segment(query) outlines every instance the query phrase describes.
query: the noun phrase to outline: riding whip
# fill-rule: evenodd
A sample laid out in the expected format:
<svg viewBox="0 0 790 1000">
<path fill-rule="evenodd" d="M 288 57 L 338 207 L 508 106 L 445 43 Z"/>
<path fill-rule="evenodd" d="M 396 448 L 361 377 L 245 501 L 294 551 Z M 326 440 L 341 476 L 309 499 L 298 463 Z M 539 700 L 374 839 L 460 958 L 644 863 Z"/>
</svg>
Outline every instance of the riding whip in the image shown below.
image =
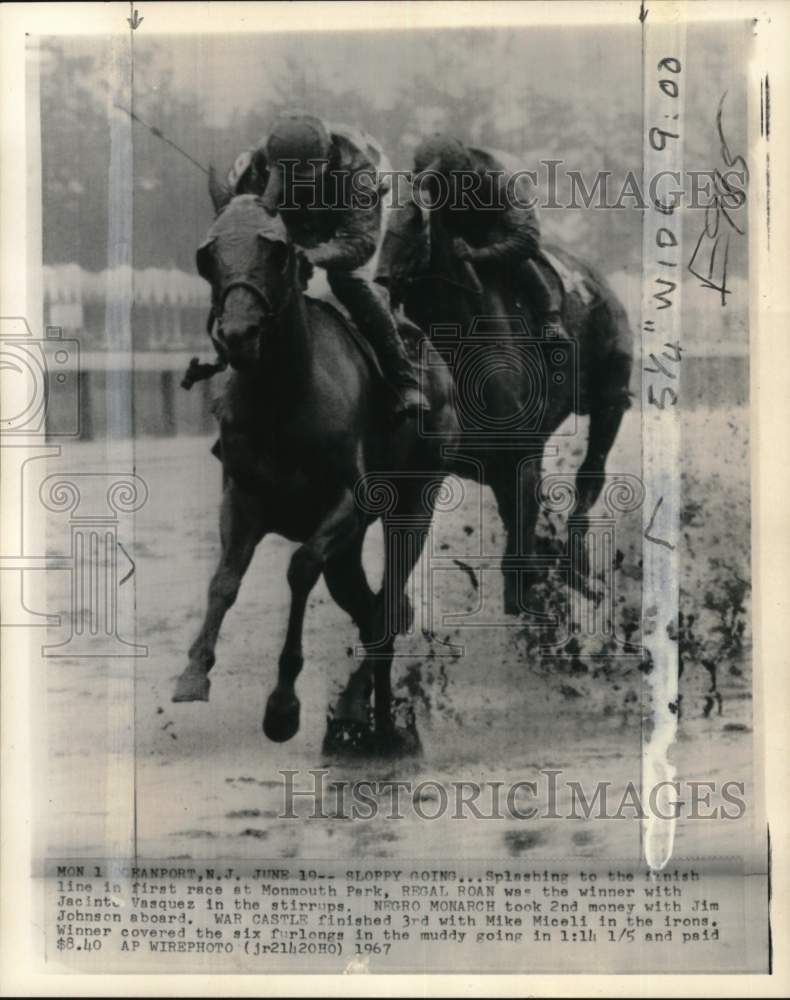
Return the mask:
<svg viewBox="0 0 790 1000">
<path fill-rule="evenodd" d="M 210 170 L 196 160 L 187 152 L 164 134 L 161 129 L 147 122 L 136 113 L 127 108 L 122 105 L 116 103 L 115 107 L 129 115 L 131 119 L 144 127 L 154 135 L 162 140 L 183 156 L 204 173 L 209 176 Z"/>
</svg>

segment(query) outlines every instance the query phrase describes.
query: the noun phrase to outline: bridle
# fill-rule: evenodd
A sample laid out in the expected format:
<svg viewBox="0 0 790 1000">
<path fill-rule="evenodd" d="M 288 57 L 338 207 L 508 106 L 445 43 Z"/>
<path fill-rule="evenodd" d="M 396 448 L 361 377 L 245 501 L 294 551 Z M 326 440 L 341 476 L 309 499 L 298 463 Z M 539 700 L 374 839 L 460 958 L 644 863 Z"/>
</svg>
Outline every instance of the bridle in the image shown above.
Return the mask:
<svg viewBox="0 0 790 1000">
<path fill-rule="evenodd" d="M 265 323 L 278 320 L 292 303 L 297 289 L 293 274 L 294 252 L 289 240 L 272 238 L 258 226 L 256 234 L 274 242 L 281 242 L 287 247 L 287 260 L 281 271 L 287 282 L 286 290 L 281 300 L 275 305 L 266 290 L 255 279 L 259 276 L 244 272 L 218 289 L 212 280 L 211 269 L 207 260 L 201 261 L 201 254 L 213 254 L 217 251 L 211 249 L 216 243 L 218 235 L 214 226 L 204 243 L 198 248 L 197 267 L 200 274 L 212 284 L 212 302 L 207 323 L 207 332 L 221 358 L 225 353 L 225 346 L 221 338 L 223 330 L 223 320 L 228 297 L 233 291 L 242 289 L 250 293 L 262 308 L 262 313 L 256 325 L 258 334 Z M 218 209 L 216 222 L 236 199 L 231 199 L 228 203 Z M 249 196 L 244 195 L 240 198 L 247 200 Z M 244 224 L 249 227 L 248 221 Z"/>
<path fill-rule="evenodd" d="M 261 322 L 278 319 L 285 311 L 291 303 L 294 292 L 294 284 L 289 284 L 287 292 L 278 306 L 274 307 L 265 291 L 254 282 L 245 278 L 240 278 L 229 282 L 223 289 L 216 303 L 213 307 L 214 317 L 221 329 L 226 300 L 231 291 L 242 288 L 250 292 L 262 304 L 264 314 Z"/>
<path fill-rule="evenodd" d="M 226 299 L 231 291 L 241 288 L 250 292 L 263 306 L 263 315 L 258 325 L 258 333 L 265 322 L 278 319 L 290 305 L 294 292 L 294 284 L 289 284 L 287 292 L 279 306 L 275 309 L 266 293 L 254 282 L 248 279 L 240 278 L 229 282 L 224 288 L 211 307 L 207 324 L 207 330 L 209 337 L 214 345 L 223 367 L 227 364 L 227 355 L 225 343 L 215 335 L 214 330 L 216 324 L 217 334 L 221 334 L 223 329 L 222 323 Z"/>
</svg>

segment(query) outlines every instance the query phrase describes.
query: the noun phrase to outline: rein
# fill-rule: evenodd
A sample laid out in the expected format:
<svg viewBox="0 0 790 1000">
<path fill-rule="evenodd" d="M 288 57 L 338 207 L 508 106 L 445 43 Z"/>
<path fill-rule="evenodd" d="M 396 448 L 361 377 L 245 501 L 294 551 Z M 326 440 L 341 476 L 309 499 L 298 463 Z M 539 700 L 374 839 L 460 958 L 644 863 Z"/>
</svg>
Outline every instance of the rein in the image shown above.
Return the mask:
<svg viewBox="0 0 790 1000">
<path fill-rule="evenodd" d="M 407 284 L 412 284 L 429 280 L 442 282 L 450 286 L 471 294 L 479 296 L 483 294 L 484 291 L 482 287 L 473 287 L 442 274 L 436 273 L 427 273 L 429 274 L 413 275 L 403 280 Z"/>
</svg>

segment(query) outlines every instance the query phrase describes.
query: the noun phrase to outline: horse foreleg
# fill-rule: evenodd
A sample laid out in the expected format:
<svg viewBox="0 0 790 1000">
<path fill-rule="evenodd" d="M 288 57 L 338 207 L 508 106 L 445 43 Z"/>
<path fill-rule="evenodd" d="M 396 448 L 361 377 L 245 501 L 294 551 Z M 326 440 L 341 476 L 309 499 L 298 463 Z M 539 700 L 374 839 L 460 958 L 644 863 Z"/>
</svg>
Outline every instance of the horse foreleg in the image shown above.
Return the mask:
<svg viewBox="0 0 790 1000">
<path fill-rule="evenodd" d="M 331 592 L 337 601 L 350 612 L 360 627 L 360 637 L 366 648 L 366 655 L 361 665 L 352 674 L 338 703 L 335 720 L 342 725 L 344 721 L 367 728 L 370 696 L 375 691 L 375 732 L 378 749 L 387 754 L 410 752 L 418 748 L 419 742 L 413 733 L 403 733 L 396 730 L 392 712 L 391 671 L 394 653 L 395 636 L 411 627 L 412 607 L 405 588 L 423 549 L 430 519 L 420 515 L 414 519 L 414 524 L 396 526 L 384 520 L 385 562 L 382 590 L 374 597 L 369 588 L 359 559 L 349 561 L 341 570 L 336 566 L 326 573 Z M 400 504 L 396 516 L 409 517 Z"/>
<path fill-rule="evenodd" d="M 585 541 L 589 525 L 588 513 L 599 498 L 604 484 L 606 461 L 619 429 L 627 405 L 621 403 L 595 405 L 591 410 L 586 455 L 576 475 L 576 501 L 568 523 L 568 551 L 571 558 L 571 573 L 576 582 L 582 584 L 585 589 L 588 585 L 589 565 Z"/>
<path fill-rule="evenodd" d="M 536 529 L 539 507 L 536 495 L 536 489 L 541 469 L 541 454 L 519 459 L 506 466 L 489 480 L 496 499 L 506 535 L 504 578 L 504 610 L 507 615 L 516 615 L 527 611 L 527 597 L 535 575 L 534 570 L 524 564 L 524 560 L 534 555 Z"/>
<path fill-rule="evenodd" d="M 277 742 L 287 741 L 299 730 L 300 703 L 295 693 L 295 682 L 303 666 L 303 654 L 302 641 L 304 618 L 308 597 L 330 558 L 350 542 L 361 529 L 360 517 L 351 492 L 346 491 L 311 537 L 297 549 L 290 561 L 287 577 L 292 596 L 285 641 L 279 660 L 278 683 L 268 700 L 262 728 L 267 737 Z"/>
<path fill-rule="evenodd" d="M 384 519 L 385 565 L 382 590 L 376 603 L 375 640 L 369 647 L 369 657 L 375 673 L 375 722 L 377 736 L 384 750 L 393 753 L 411 749 L 403 735 L 396 731 L 392 714 L 391 670 L 393 661 L 395 635 L 409 630 L 413 613 L 406 586 L 422 552 L 430 525 L 431 511 L 425 511 L 425 498 L 417 494 L 412 507 L 402 500 L 392 515 Z M 409 523 L 403 524 L 404 517 Z"/>
<path fill-rule="evenodd" d="M 243 576 L 248 568 L 257 544 L 264 534 L 260 518 L 254 511 L 250 501 L 241 495 L 232 483 L 225 487 L 220 514 L 220 532 L 222 544 L 222 555 L 209 587 L 208 603 L 203 625 L 189 652 L 189 664 L 178 678 L 173 702 L 208 700 L 210 683 L 207 675 L 215 663 L 215 648 L 222 622 L 227 612 L 236 600 Z"/>
<path fill-rule="evenodd" d="M 375 596 L 369 585 L 362 563 L 362 549 L 364 538 L 361 534 L 359 539 L 341 553 L 329 560 L 324 568 L 324 575 L 330 594 L 338 605 L 349 614 L 359 629 L 360 641 L 366 645 L 372 642 L 374 635 Z M 341 722 L 345 720 L 363 725 L 368 724 L 368 707 L 373 685 L 371 662 L 366 660 L 353 672 L 339 700 L 336 711 L 336 718 Z"/>
</svg>

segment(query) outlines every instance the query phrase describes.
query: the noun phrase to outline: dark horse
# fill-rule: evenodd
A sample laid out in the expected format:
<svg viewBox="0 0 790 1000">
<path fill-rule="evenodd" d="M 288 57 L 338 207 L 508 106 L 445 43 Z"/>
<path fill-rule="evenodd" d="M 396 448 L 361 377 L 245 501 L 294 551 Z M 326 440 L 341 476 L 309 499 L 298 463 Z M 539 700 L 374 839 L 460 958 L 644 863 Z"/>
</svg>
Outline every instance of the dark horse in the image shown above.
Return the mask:
<svg viewBox="0 0 790 1000">
<path fill-rule="evenodd" d="M 533 348 L 534 316 L 517 302 L 524 324 L 472 348 L 471 384 L 459 354 L 451 359 L 456 385 L 444 360 L 434 350 L 422 374 L 433 412 L 420 428 L 411 421 L 391 427 L 381 378 L 350 324 L 336 309 L 303 295 L 299 256 L 280 218 L 270 216 L 254 195 L 241 195 L 222 206 L 197 257 L 198 271 L 212 284 L 215 343 L 232 368 L 218 407 L 224 487 L 221 516 L 222 556 L 211 582 L 206 617 L 176 687 L 175 701 L 207 700 L 219 626 L 235 599 L 258 542 L 270 531 L 300 543 L 287 571 L 292 598 L 277 684 L 268 701 L 262 727 L 271 740 L 292 738 L 300 722 L 294 683 L 303 665 L 302 630 L 308 596 L 322 573 L 333 598 L 356 621 L 367 655 L 350 679 L 337 707 L 336 718 L 367 725 L 371 693 L 375 690 L 375 728 L 379 749 L 393 751 L 404 744 L 393 720 L 390 678 L 395 635 L 409 626 L 411 610 L 404 589 L 422 551 L 441 481 L 451 471 L 487 483 L 494 491 L 507 532 L 505 607 L 510 614 L 525 610 L 532 573 L 521 557 L 532 555 L 539 500 L 540 461 L 547 438 L 573 410 L 590 413 L 589 449 L 578 475 L 577 524 L 601 492 L 604 464 L 627 404 L 632 345 L 625 314 L 609 288 L 588 269 L 582 269 L 589 297 L 575 291 L 567 297 L 565 322 L 577 348 L 581 386 L 568 377 L 557 383 L 523 357 L 524 339 Z M 483 312 L 501 317 L 510 289 L 485 274 L 483 290 L 472 272 L 453 257 L 437 219 L 426 226 L 420 213 L 408 211 L 389 230 L 384 249 L 396 297 L 402 294 L 407 314 L 423 329 L 452 322 L 466 332 Z M 381 516 L 385 538 L 385 562 L 380 593 L 372 593 L 361 563 L 365 529 Z M 487 436 L 458 422 L 469 392 L 486 417 Z M 407 323 L 402 330 L 415 347 L 420 332 Z"/>
<path fill-rule="evenodd" d="M 389 282 L 393 305 L 402 304 L 407 317 L 448 350 L 455 380 L 455 403 L 461 426 L 460 445 L 442 448 L 449 469 L 464 477 L 474 477 L 492 488 L 507 535 L 504 569 L 506 614 L 525 612 L 529 587 L 534 581 L 535 530 L 541 501 L 541 462 L 547 440 L 571 413 L 590 415 L 586 454 L 576 476 L 575 504 L 569 519 L 569 540 L 572 544 L 572 583 L 589 594 L 586 549 L 587 514 L 602 491 L 606 460 L 628 405 L 634 342 L 624 308 L 603 278 L 571 254 L 551 247 L 555 265 L 571 278 L 566 284 L 563 319 L 570 341 L 546 340 L 520 287 L 518 272 L 497 264 L 473 266 L 455 257 L 439 214 L 407 202 L 392 212 L 378 270 Z M 448 339 L 442 334 L 449 324 L 461 334 Z"/>
<path fill-rule="evenodd" d="M 333 598 L 358 624 L 361 640 L 371 653 L 351 677 L 337 710 L 343 716 L 367 723 L 370 698 L 375 685 L 375 730 L 382 749 L 394 750 L 400 738 L 392 718 L 390 673 L 395 635 L 409 625 L 410 608 L 404 591 L 429 526 L 436 492 L 444 475 L 440 447 L 453 441 L 457 432 L 449 370 L 439 364 L 426 372 L 425 387 L 432 405 L 430 434 L 420 435 L 413 420 L 391 426 L 383 382 L 349 322 L 336 309 L 303 295 L 299 255 L 279 217 L 270 215 L 253 195 L 239 195 L 219 210 L 208 237 L 197 253 L 198 272 L 212 284 L 216 343 L 232 368 L 218 406 L 224 486 L 220 523 L 222 555 L 210 584 L 206 617 L 176 687 L 174 701 L 207 700 L 220 623 L 235 599 L 258 542 L 271 531 L 301 544 L 291 558 L 287 576 L 292 598 L 277 684 L 269 697 L 263 721 L 264 733 L 275 742 L 289 740 L 299 728 L 299 706 L 294 683 L 303 666 L 302 631 L 308 596 L 322 573 Z M 383 516 L 386 558 L 381 593 L 373 595 L 360 561 L 366 528 L 379 516 Z"/>
</svg>

